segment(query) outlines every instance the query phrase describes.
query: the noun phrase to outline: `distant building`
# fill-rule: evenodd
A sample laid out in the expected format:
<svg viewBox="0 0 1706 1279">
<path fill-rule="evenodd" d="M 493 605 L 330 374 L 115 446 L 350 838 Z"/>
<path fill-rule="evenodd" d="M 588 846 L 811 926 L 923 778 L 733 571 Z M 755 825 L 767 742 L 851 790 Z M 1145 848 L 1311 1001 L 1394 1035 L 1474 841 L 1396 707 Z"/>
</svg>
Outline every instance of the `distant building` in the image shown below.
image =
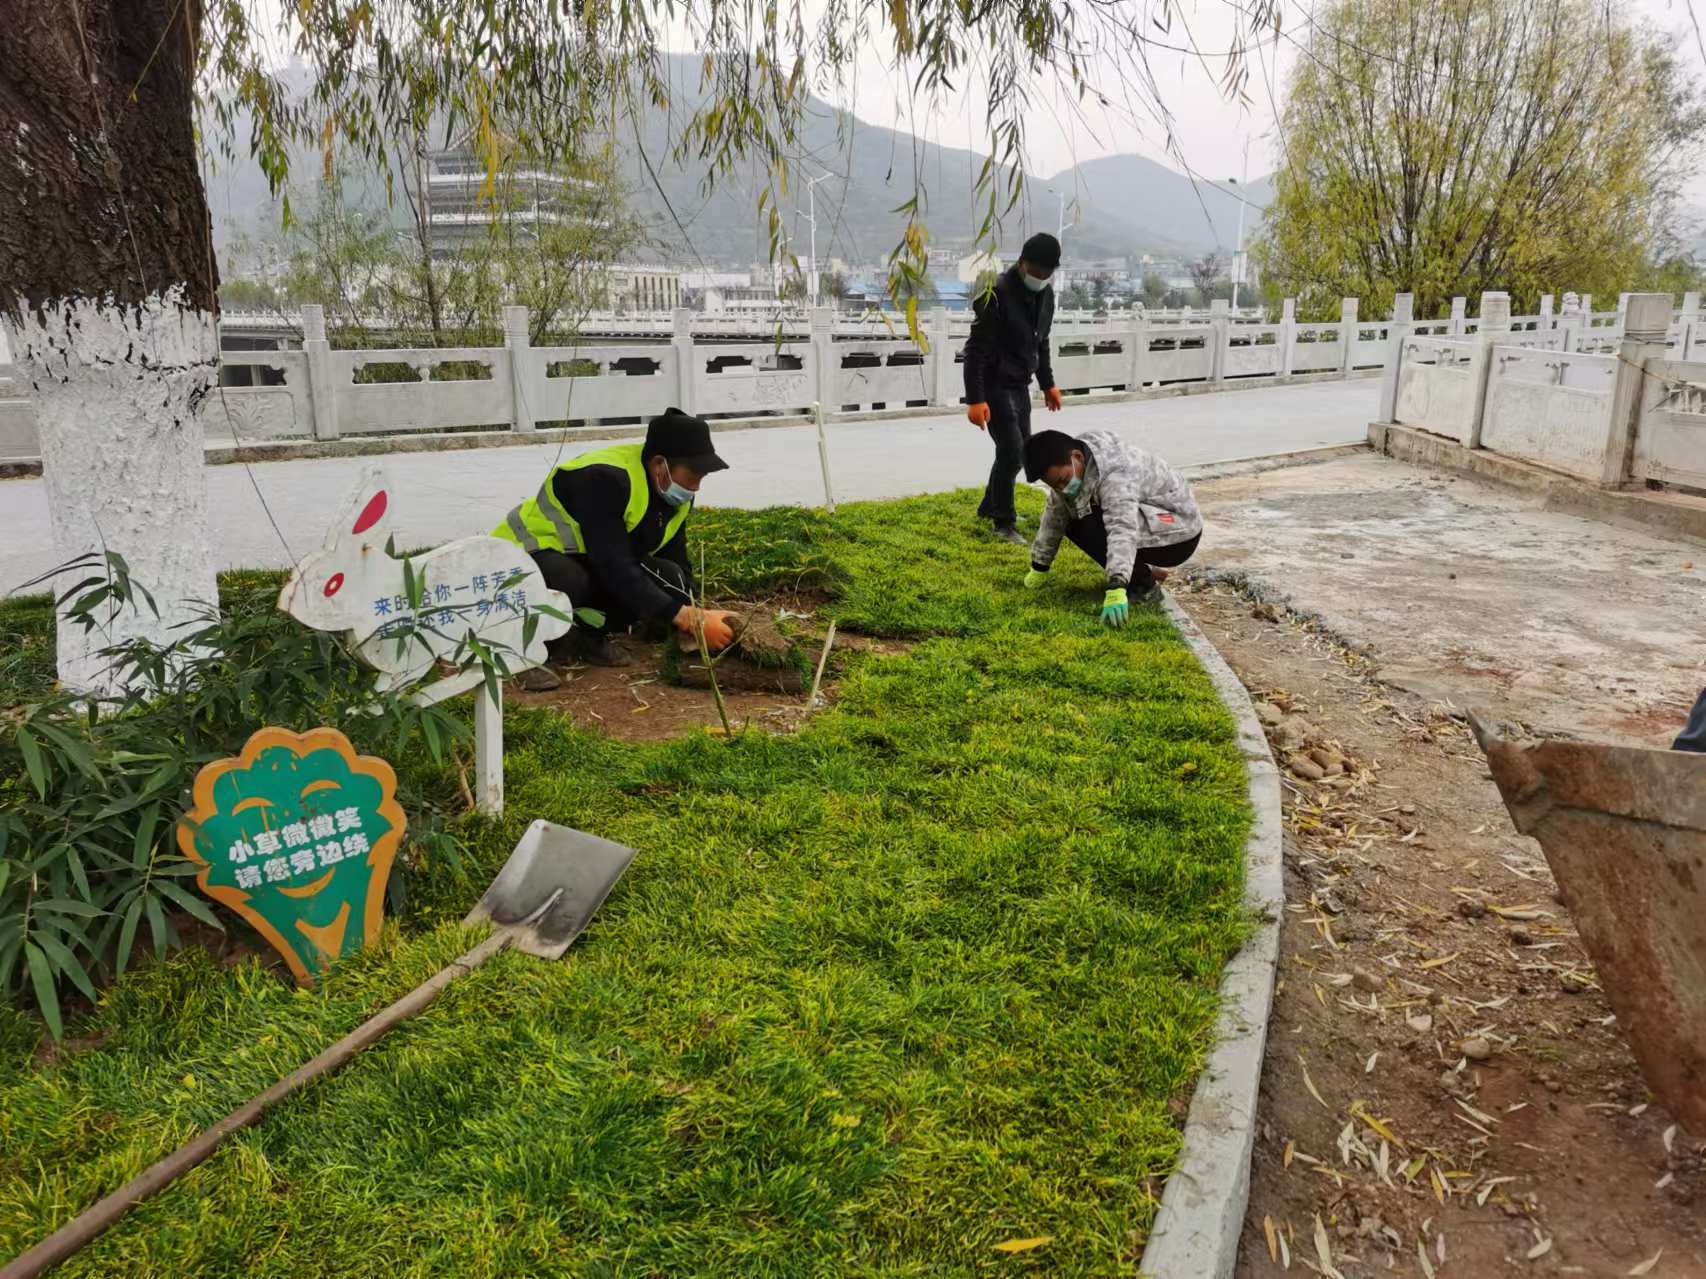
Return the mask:
<svg viewBox="0 0 1706 1279">
<path fill-rule="evenodd" d="M 588 188 L 592 184 L 556 173 L 519 157 L 498 171 L 491 191 L 485 190 L 490 174 L 485 162 L 474 150 L 471 133 L 449 148 L 427 154 L 421 192 L 433 255 L 445 259 L 486 238 L 493 224 L 503 219 L 512 227 L 536 233 L 547 226 L 565 224 L 576 216 L 569 194 L 574 187 Z"/>
<path fill-rule="evenodd" d="M 711 314 L 733 311 L 760 310 L 772 308 L 779 304 L 775 288 L 756 284 L 750 271 L 726 272 L 701 272 L 681 272 L 679 287 L 688 304 Z"/>
<path fill-rule="evenodd" d="M 634 264 L 613 264 L 605 270 L 607 302 L 612 308 L 634 311 L 671 311 L 681 306 L 682 288 L 682 273 L 676 269 L 660 265 Z"/>
</svg>

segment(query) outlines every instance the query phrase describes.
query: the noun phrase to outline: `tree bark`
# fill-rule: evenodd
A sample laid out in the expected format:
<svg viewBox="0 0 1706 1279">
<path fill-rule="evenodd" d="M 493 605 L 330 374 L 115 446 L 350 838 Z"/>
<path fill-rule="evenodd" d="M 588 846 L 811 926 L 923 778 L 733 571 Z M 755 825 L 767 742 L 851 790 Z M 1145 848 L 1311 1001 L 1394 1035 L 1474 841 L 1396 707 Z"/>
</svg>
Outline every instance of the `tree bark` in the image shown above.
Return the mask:
<svg viewBox="0 0 1706 1279">
<path fill-rule="evenodd" d="M 217 601 L 206 515 L 203 428 L 197 409 L 217 380 L 216 269 L 193 129 L 193 96 L 201 0 L 7 0 L 0 36 L 0 318 L 11 332 L 15 363 L 32 389 L 55 547 L 61 562 L 110 550 L 124 555 L 134 579 L 155 594 L 159 617 L 142 605 L 92 634 L 62 621 L 57 642 L 61 681 L 80 691 L 109 691 L 114 683 L 99 649 L 138 634 L 166 643 L 199 603 Z"/>
</svg>

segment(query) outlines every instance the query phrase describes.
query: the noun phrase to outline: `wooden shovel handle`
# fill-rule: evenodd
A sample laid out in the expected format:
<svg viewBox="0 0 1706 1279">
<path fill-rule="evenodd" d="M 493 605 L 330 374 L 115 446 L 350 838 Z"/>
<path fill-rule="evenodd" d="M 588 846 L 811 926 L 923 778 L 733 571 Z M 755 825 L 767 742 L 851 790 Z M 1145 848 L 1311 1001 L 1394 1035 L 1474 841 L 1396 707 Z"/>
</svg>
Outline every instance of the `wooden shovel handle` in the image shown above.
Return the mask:
<svg viewBox="0 0 1706 1279">
<path fill-rule="evenodd" d="M 0 1279 L 30 1279 L 73 1255 L 130 1209 L 209 1157 L 226 1137 L 254 1123 L 273 1105 L 313 1080 L 338 1067 L 393 1028 L 428 1006 L 451 981 L 477 968 L 508 945 L 513 933 L 500 929 L 332 1045 L 311 1060 L 158 1161 L 0 1269 Z"/>
</svg>

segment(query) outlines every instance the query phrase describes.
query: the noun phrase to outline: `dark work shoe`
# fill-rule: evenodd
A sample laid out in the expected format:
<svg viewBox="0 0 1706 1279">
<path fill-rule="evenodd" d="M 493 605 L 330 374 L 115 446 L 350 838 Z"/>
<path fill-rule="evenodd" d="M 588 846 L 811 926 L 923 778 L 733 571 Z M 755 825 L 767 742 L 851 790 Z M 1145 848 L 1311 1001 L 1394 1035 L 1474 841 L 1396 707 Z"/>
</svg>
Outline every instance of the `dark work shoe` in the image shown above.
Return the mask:
<svg viewBox="0 0 1706 1279">
<path fill-rule="evenodd" d="M 1012 525 L 996 525 L 993 531 L 996 539 L 1008 543 L 1021 546 L 1029 546 L 1029 540 Z"/>
<path fill-rule="evenodd" d="M 570 633 L 568 646 L 570 661 L 606 667 L 624 666 L 629 664 L 628 657 L 614 647 L 608 634 L 576 626 Z"/>
<path fill-rule="evenodd" d="M 1152 605 L 1160 605 L 1163 600 L 1163 590 L 1156 582 L 1152 581 L 1146 584 L 1131 586 L 1128 591 L 1128 601 L 1131 606 Z"/>
</svg>

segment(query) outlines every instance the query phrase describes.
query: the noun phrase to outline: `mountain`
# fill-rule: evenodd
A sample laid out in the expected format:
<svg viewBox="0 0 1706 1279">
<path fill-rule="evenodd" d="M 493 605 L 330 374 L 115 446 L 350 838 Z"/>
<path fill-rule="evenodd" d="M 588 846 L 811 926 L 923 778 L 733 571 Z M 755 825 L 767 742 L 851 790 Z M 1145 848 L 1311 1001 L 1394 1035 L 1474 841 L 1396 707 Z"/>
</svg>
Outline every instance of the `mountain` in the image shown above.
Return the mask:
<svg viewBox="0 0 1706 1279">
<path fill-rule="evenodd" d="M 1132 154 L 1120 154 L 1086 161 L 1052 178 L 1048 184 L 1077 202 L 1087 225 L 1095 228 L 1097 238 L 1122 241 L 1145 251 L 1157 248 L 1193 256 L 1214 248 L 1228 254 L 1236 250 L 1241 206 L 1236 183 L 1214 178 L 1192 178 L 1152 160 Z M 1242 188 L 1245 237 L 1251 237 L 1273 195 L 1272 179 L 1263 177 Z"/>
<path fill-rule="evenodd" d="M 901 237 L 907 217 L 896 210 L 918 191 L 931 245 L 969 249 L 984 215 L 974 187 L 982 156 L 853 118 L 814 98 L 803 126 L 801 171 L 834 175 L 816 185 L 818 256 L 868 264 L 886 257 Z M 1069 261 L 1147 253 L 1189 257 L 1217 247 L 1229 253 L 1236 240 L 1238 202 L 1234 197 L 1143 157 L 1127 154 L 1090 160 L 1050 179 L 1027 176 L 1025 203 L 1001 217 L 1001 242 L 1010 255 L 1033 229 L 1055 229 L 1060 210 L 1049 186 L 1068 195 L 1066 246 Z M 673 108 L 620 117 L 615 144 L 632 205 L 651 228 L 659 253 L 685 265 L 740 266 L 769 258 L 766 221 L 756 207 L 762 176 L 755 168 L 726 177 L 707 195 L 703 167 L 678 165 L 671 151 L 683 123 L 702 99 L 698 58 L 674 54 L 667 60 Z M 256 164 L 246 158 L 219 162 L 207 180 L 217 243 L 225 249 L 238 237 L 277 238 L 280 213 Z M 797 254 L 804 259 L 810 231 L 802 176 L 786 201 L 785 224 Z M 346 181 L 346 192 L 371 207 L 384 208 L 383 186 L 371 175 Z M 320 171 L 321 158 L 311 146 L 291 158 L 296 183 L 309 186 Z M 1265 204 L 1271 192 L 1266 180 L 1247 189 L 1254 204 Z M 237 121 L 236 139 L 248 137 L 248 121 Z"/>
</svg>

